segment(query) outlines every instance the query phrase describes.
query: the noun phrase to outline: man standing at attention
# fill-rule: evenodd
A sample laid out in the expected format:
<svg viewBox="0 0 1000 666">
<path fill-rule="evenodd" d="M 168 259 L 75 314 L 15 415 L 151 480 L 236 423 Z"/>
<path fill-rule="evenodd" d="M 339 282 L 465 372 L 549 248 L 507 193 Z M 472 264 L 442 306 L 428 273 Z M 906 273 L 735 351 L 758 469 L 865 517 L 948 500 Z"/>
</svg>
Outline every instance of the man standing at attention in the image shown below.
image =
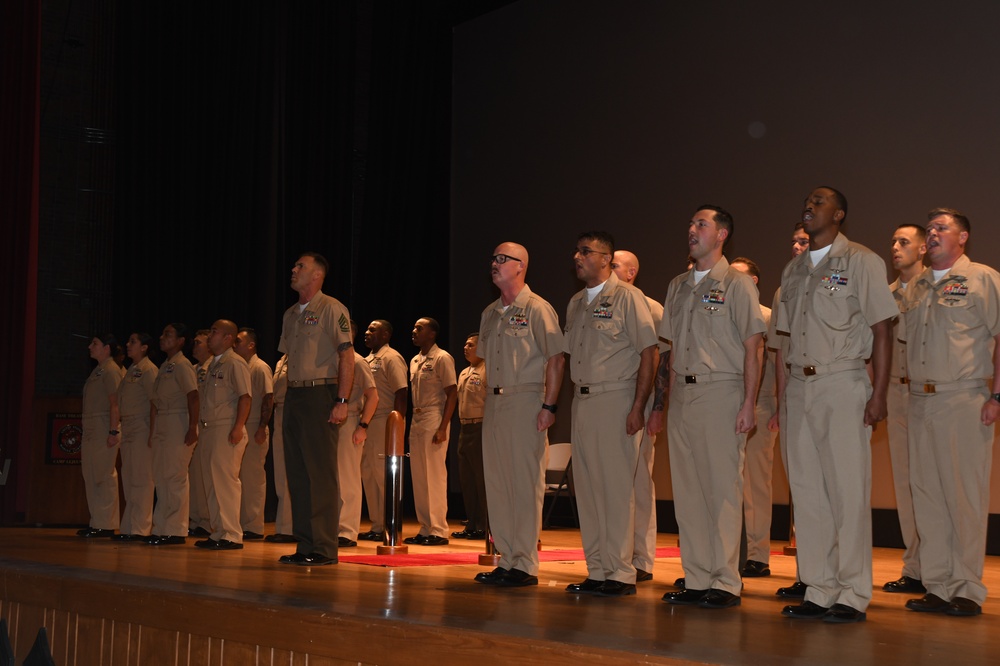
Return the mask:
<svg viewBox="0 0 1000 666">
<path fill-rule="evenodd" d="M 240 519 L 244 540 L 256 540 L 263 539 L 264 523 L 264 508 L 266 497 L 266 483 L 265 462 L 270 443 L 268 426 L 273 408 L 273 382 L 271 368 L 257 354 L 257 336 L 254 328 L 242 327 L 237 336 L 234 351 L 246 361 L 250 370 L 252 397 L 250 414 L 247 420 L 247 430 L 250 440 L 240 468 L 240 477 L 242 488 Z"/>
<path fill-rule="evenodd" d="M 458 450 L 460 481 L 467 519 L 465 529 L 451 533 L 452 538 L 477 540 L 484 539 L 487 522 L 487 503 L 482 453 L 482 426 L 485 401 L 486 377 L 484 360 L 476 355 L 479 333 L 469 334 L 463 349 L 464 356 L 469 364 L 460 374 L 458 380 L 458 404 L 460 427 Z"/>
<path fill-rule="evenodd" d="M 437 546 L 448 544 L 447 501 L 447 453 L 451 419 L 457 403 L 457 383 L 453 356 L 436 345 L 440 327 L 436 319 L 422 318 L 415 323 L 412 333 L 413 344 L 421 350 L 410 361 L 410 378 L 413 389 L 413 418 L 409 436 L 411 471 L 415 510 L 420 527 L 417 535 L 403 539 L 406 544 Z"/>
<path fill-rule="evenodd" d="M 490 529 L 501 558 L 494 571 L 480 573 L 474 579 L 480 583 L 510 587 L 536 585 L 539 563 L 537 548 L 544 494 L 546 432 L 555 421 L 556 406 L 564 371 L 563 335 L 555 312 L 549 303 L 531 291 L 525 281 L 529 258 L 526 247 L 505 241 L 496 247 L 490 259 L 491 279 L 500 291 L 500 297 L 486 308 L 481 316 L 477 355 L 485 360 L 487 387 L 483 425 L 483 458 Z"/>
<path fill-rule="evenodd" d="M 385 431 L 389 414 L 393 411 L 399 412 L 405 420 L 408 399 L 407 364 L 402 355 L 390 346 L 393 328 L 389 321 L 380 319 L 371 322 L 364 334 L 364 344 L 371 351 L 366 358 L 373 375 L 378 393 L 378 405 L 369 426 L 362 459 L 362 479 L 371 525 L 369 531 L 358 534 L 358 539 L 381 542 L 384 538 Z"/>
<path fill-rule="evenodd" d="M 572 419 L 573 464 L 582 537 L 588 572 L 586 580 L 567 586 L 567 592 L 614 596 L 635 595 L 636 570 L 632 563 L 634 527 L 634 481 L 645 419 L 644 412 L 652 387 L 657 355 L 657 336 L 650 310 L 641 291 L 619 280 L 610 267 L 614 252 L 614 238 L 605 231 L 587 232 L 578 237 L 574 260 L 577 277 L 586 285 L 568 304 L 564 350 L 570 355 L 571 378 L 575 384 Z"/>
<path fill-rule="evenodd" d="M 635 496 L 635 530 L 632 563 L 636 570 L 636 583 L 645 582 L 653 578 L 652 570 L 656 555 L 656 537 L 657 533 L 655 499 L 655 488 L 652 477 L 654 465 L 654 443 L 657 435 L 643 428 L 640 446 L 640 461 L 636 470 L 634 490 Z M 615 250 L 611 266 L 620 281 L 633 285 L 639 270 L 639 260 L 635 254 L 626 250 Z M 655 328 L 659 330 L 663 315 L 663 305 L 647 296 L 646 301 L 650 308 Z M 644 414 L 648 420 L 653 401 L 649 400 Z"/>
<path fill-rule="evenodd" d="M 347 418 L 347 404 L 354 382 L 354 351 L 350 334 L 350 318 L 346 308 L 337 300 L 320 291 L 330 264 L 319 253 L 307 252 L 302 255 L 292 268 L 290 285 L 299 295 L 298 303 L 290 307 L 284 315 L 279 350 L 286 354 L 288 383 L 283 419 L 286 471 L 292 507 L 293 535 L 298 541 L 296 553 L 279 557 L 279 563 L 305 566 L 328 565 L 338 562 L 339 492 L 337 465 L 337 447 L 339 427 Z"/>
<path fill-rule="evenodd" d="M 887 403 L 887 430 L 898 517 L 904 546 L 902 575 L 899 579 L 885 583 L 882 590 L 889 592 L 923 594 L 926 590 L 921 581 L 919 554 L 919 538 L 914 517 L 912 493 L 910 486 L 908 435 L 907 421 L 910 388 L 906 359 L 906 345 L 900 341 L 903 325 L 900 317 L 893 321 L 893 347 Z M 926 233 L 923 227 L 906 223 L 895 230 L 892 241 L 892 263 L 899 276 L 889 287 L 901 311 L 908 286 L 923 272 L 923 259 L 926 252 Z"/>
<path fill-rule="evenodd" d="M 811 249 L 792 260 L 782 272 L 781 301 L 776 329 L 789 335 L 787 359 L 779 349 L 777 364 L 789 363 L 789 376 L 783 393 L 786 401 L 782 431 L 787 449 L 788 477 L 795 504 L 799 576 L 807 588 L 802 604 L 785 606 L 781 612 L 785 617 L 843 623 L 864 621 L 872 595 L 871 464 L 870 439 L 872 426 L 886 417 L 886 398 L 891 352 L 891 320 L 900 313 L 887 285 L 884 262 L 866 247 L 850 241 L 839 231 L 847 215 L 847 198 L 831 187 L 818 187 L 805 198 L 802 218 Z M 874 383 L 870 382 L 864 359 L 871 357 Z"/>
<path fill-rule="evenodd" d="M 926 233 L 927 256 L 931 264 L 906 289 L 903 316 L 911 396 L 909 407 L 910 479 L 918 534 L 922 581 L 928 593 L 905 604 L 909 610 L 964 616 L 979 615 L 987 594 L 983 576 L 989 506 L 990 476 L 995 423 L 1000 413 L 1000 354 L 995 350 L 1000 341 L 1000 274 L 988 266 L 971 262 L 964 252 L 972 229 L 969 219 L 955 209 L 939 208 L 929 212 Z"/>
<path fill-rule="evenodd" d="M 660 361 L 650 428 L 658 428 L 663 415 L 664 398 L 669 394 L 668 435 L 672 479 L 679 530 L 686 589 L 665 594 L 663 600 L 669 603 L 719 609 L 739 605 L 742 584 L 738 567 L 742 523 L 743 471 L 746 435 L 754 426 L 756 393 L 760 375 L 759 348 L 765 328 L 754 283 L 750 277 L 731 267 L 722 252 L 733 231 L 732 215 L 718 206 L 700 205 L 688 225 L 687 238 L 693 268 L 670 281 L 659 336 L 670 343 L 670 350 Z"/>
</svg>

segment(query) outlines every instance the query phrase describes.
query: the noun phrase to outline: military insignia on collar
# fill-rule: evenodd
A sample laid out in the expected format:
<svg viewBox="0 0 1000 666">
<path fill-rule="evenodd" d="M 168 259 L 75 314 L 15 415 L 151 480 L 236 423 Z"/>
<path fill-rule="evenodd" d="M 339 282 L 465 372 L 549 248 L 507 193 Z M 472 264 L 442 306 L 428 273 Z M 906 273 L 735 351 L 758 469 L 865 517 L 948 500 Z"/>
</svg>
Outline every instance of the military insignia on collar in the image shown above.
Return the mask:
<svg viewBox="0 0 1000 666">
<path fill-rule="evenodd" d="M 523 328 L 528 326 L 528 318 L 526 314 L 522 311 L 512 314 L 509 321 L 510 326 L 514 327 Z"/>
<path fill-rule="evenodd" d="M 592 315 L 594 318 L 609 319 L 613 318 L 613 313 L 610 307 L 610 302 L 604 301 L 599 304 L 594 310 Z"/>
<path fill-rule="evenodd" d="M 967 283 L 950 283 L 942 289 L 942 296 L 967 296 L 968 292 L 968 288 Z"/>
<path fill-rule="evenodd" d="M 163 367 L 162 372 L 166 374 L 169 374 L 173 372 L 175 367 L 175 363 L 171 362 L 169 362 Z"/>
<path fill-rule="evenodd" d="M 346 316 L 342 312 L 338 319 L 338 323 L 339 327 L 342 332 L 349 332 L 350 328 L 350 323 Z"/>
<path fill-rule="evenodd" d="M 373 372 L 379 370 L 382 366 L 382 361 L 380 357 L 375 357 L 370 364 L 370 367 Z"/>
<path fill-rule="evenodd" d="M 143 376 L 143 371 L 138 368 L 134 368 L 130 373 L 130 379 L 133 383 L 137 381 Z"/>
<path fill-rule="evenodd" d="M 702 303 L 724 304 L 725 300 L 724 291 L 718 288 L 714 288 L 702 296 Z"/>
<path fill-rule="evenodd" d="M 99 377 L 103 375 L 103 368 L 99 368 L 101 367 L 97 368 L 95 373 L 95 377 Z"/>
</svg>

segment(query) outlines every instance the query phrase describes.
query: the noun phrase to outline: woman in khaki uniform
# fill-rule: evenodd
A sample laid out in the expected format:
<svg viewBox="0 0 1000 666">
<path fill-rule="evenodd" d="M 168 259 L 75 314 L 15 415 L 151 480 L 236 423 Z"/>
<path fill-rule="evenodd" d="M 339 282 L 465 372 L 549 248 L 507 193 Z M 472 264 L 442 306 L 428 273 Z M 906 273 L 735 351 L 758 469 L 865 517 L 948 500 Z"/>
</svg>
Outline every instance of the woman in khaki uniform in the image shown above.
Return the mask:
<svg viewBox="0 0 1000 666">
<path fill-rule="evenodd" d="M 115 464 L 118 452 L 120 415 L 118 409 L 117 390 L 124 372 L 113 359 L 121 348 L 114 335 L 109 333 L 92 339 L 89 346 L 90 357 L 98 363 L 83 386 L 82 405 L 82 421 L 83 433 L 81 455 L 82 468 L 90 517 L 89 526 L 78 531 L 76 535 L 87 538 L 111 536 L 119 525 L 118 487 Z"/>
<path fill-rule="evenodd" d="M 126 353 L 132 363 L 119 387 L 118 400 L 121 412 L 122 426 L 121 456 L 122 460 L 122 483 L 126 505 L 121 521 L 120 533 L 111 538 L 121 541 L 142 540 L 151 533 L 154 489 L 150 432 L 150 404 L 158 371 L 147 355 L 153 338 L 147 333 L 132 333 L 126 344 Z"/>
</svg>

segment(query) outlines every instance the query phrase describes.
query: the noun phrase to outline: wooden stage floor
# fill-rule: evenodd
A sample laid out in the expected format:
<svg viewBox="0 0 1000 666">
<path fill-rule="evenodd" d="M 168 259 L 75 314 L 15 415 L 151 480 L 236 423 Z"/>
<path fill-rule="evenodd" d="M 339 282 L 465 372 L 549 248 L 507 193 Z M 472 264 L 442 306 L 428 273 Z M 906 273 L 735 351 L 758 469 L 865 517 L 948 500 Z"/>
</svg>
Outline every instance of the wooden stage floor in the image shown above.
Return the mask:
<svg viewBox="0 0 1000 666">
<path fill-rule="evenodd" d="M 905 611 L 905 596 L 881 592 L 881 583 L 899 576 L 901 550 L 876 549 L 874 559 L 876 589 L 867 622 L 853 626 L 789 620 L 778 615 L 784 602 L 773 595 L 775 588 L 793 583 L 794 558 L 772 555 L 772 577 L 746 579 L 742 607 L 723 610 L 670 606 L 660 600 L 681 572 L 679 557 L 657 559 L 653 581 L 641 584 L 637 596 L 618 599 L 568 595 L 562 588 L 586 577 L 583 561 L 542 562 L 539 587 L 503 589 L 473 583 L 473 575 L 485 569 L 476 565 L 385 567 L 350 564 L 305 569 L 276 564 L 278 556 L 293 551 L 285 544 L 248 543 L 243 551 L 210 553 L 188 546 L 155 547 L 78 539 L 72 529 L 0 528 L 0 617 L 7 618 L 19 660 L 25 655 L 40 624 L 46 625 L 56 664 L 330 664 L 443 664 L 676 663 L 767 664 L 832 663 L 851 664 L 998 663 L 1000 656 L 1000 600 L 994 591 L 978 618 L 961 618 Z M 580 549 L 579 532 L 562 528 L 542 532 L 543 549 Z M 481 551 L 484 542 L 454 541 L 444 548 L 410 547 L 410 553 Z M 986 581 L 991 590 L 1000 591 L 1000 558 L 988 557 Z M 374 554 L 375 544 L 363 541 L 358 548 L 340 550 L 342 555 Z M 676 535 L 660 534 L 659 547 L 676 547 Z"/>
</svg>

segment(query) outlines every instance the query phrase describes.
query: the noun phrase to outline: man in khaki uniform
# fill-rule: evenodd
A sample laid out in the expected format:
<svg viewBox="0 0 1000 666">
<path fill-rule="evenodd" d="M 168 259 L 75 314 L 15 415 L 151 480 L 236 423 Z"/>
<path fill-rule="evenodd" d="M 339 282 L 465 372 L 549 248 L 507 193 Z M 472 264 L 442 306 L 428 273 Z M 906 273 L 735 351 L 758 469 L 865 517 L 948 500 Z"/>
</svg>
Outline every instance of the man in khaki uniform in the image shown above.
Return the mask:
<svg viewBox="0 0 1000 666">
<path fill-rule="evenodd" d="M 364 336 L 365 346 L 371 350 L 366 359 L 374 377 L 379 397 L 377 408 L 369 426 L 362 459 L 362 479 L 371 525 L 369 531 L 358 535 L 358 539 L 382 542 L 384 538 L 385 435 L 388 417 L 392 411 L 398 411 L 405 419 L 408 397 L 408 366 L 402 355 L 390 346 L 393 328 L 389 321 L 381 319 L 370 322 Z"/>
<path fill-rule="evenodd" d="M 920 538 L 919 549 L 922 580 L 928 592 L 923 598 L 909 600 L 905 606 L 913 611 L 942 612 L 957 616 L 978 616 L 987 595 L 983 574 L 989 506 L 990 476 L 995 423 L 1000 413 L 1000 354 L 995 350 L 1000 341 L 1000 273 L 987 266 L 969 261 L 964 251 L 972 229 L 969 219 L 954 209 L 940 208 L 929 211 L 926 241 L 930 266 L 906 289 L 903 317 L 911 395 L 909 414 L 910 475 L 915 518 Z"/>
<path fill-rule="evenodd" d="M 264 537 L 264 541 L 271 543 L 294 543 L 291 508 L 284 454 L 283 426 L 284 403 L 287 390 L 287 355 L 282 355 L 276 364 L 272 380 L 274 403 L 274 429 L 272 433 L 272 455 L 275 492 L 277 500 L 275 520 L 275 533 Z"/>
<path fill-rule="evenodd" d="M 147 332 L 131 333 L 126 344 L 126 354 L 132 362 L 118 388 L 118 402 L 122 423 L 122 438 L 120 446 L 121 464 L 121 479 L 125 505 L 120 525 L 120 533 L 111 538 L 117 541 L 143 541 L 151 534 L 155 487 L 153 475 L 150 420 L 150 407 L 158 369 L 148 357 L 148 352 L 153 340 Z"/>
<path fill-rule="evenodd" d="M 211 327 L 207 345 L 214 356 L 200 392 L 199 416 L 201 420 L 198 447 L 195 454 L 200 457 L 211 522 L 210 538 L 195 542 L 195 547 L 212 550 L 234 550 L 243 548 L 243 531 L 240 524 L 241 483 L 239 476 L 242 459 L 248 443 L 248 435 L 245 427 L 252 401 L 250 371 L 246 362 L 231 349 L 239 331 L 234 323 L 227 320 L 218 320 Z"/>
<path fill-rule="evenodd" d="M 266 499 L 266 481 L 265 462 L 270 443 L 268 426 L 273 408 L 273 384 L 271 368 L 257 354 L 257 336 L 254 328 L 242 327 L 237 336 L 234 351 L 247 362 L 250 371 L 252 395 L 251 407 L 246 426 L 250 440 L 240 468 L 240 477 L 242 489 L 240 519 L 244 540 L 258 540 L 263 538 L 264 524 L 264 507 Z"/>
<path fill-rule="evenodd" d="M 777 433 L 767 427 L 771 419 L 777 412 L 774 354 L 767 345 L 767 331 L 771 326 L 772 310 L 761 303 L 760 308 L 766 329 L 758 351 L 761 367 L 761 378 L 755 404 L 755 427 L 747 434 L 744 473 L 743 513 L 744 517 L 745 551 L 741 573 L 742 577 L 769 577 L 770 537 L 772 510 L 772 480 L 775 442 Z M 738 257 L 731 262 L 731 267 L 750 276 L 755 285 L 759 285 L 760 271 L 756 263 L 746 257 Z"/>
<path fill-rule="evenodd" d="M 420 527 L 417 535 L 403 539 L 406 544 L 437 546 L 448 544 L 447 501 L 447 454 L 451 419 L 457 403 L 457 382 L 453 357 L 435 343 L 441 327 L 435 319 L 421 318 L 415 323 L 412 333 L 413 343 L 421 350 L 410 361 L 410 377 L 413 393 L 414 412 L 409 437 L 411 473 L 415 511 Z"/>
<path fill-rule="evenodd" d="M 355 380 L 348 404 L 348 415 L 339 432 L 338 441 L 338 481 L 340 489 L 340 514 L 338 547 L 356 547 L 360 527 L 362 496 L 363 455 L 372 418 L 377 408 L 379 397 L 372 372 L 365 358 L 354 352 Z M 352 319 L 351 324 L 352 341 L 356 336 L 357 324 Z"/>
<path fill-rule="evenodd" d="M 290 285 L 298 294 L 298 302 L 285 311 L 279 350 L 287 355 L 288 384 L 283 419 L 286 470 L 292 506 L 293 536 L 298 540 L 296 553 L 279 557 L 279 563 L 303 566 L 331 565 L 337 562 L 339 521 L 339 488 L 337 466 L 338 427 L 347 420 L 347 405 L 354 383 L 354 350 L 350 335 L 350 319 L 347 309 L 337 300 L 323 293 L 321 289 L 329 268 L 327 260 L 319 253 L 307 252 L 298 259 L 292 269 Z"/>
<path fill-rule="evenodd" d="M 885 583 L 882 590 L 889 592 L 923 594 L 926 590 L 921 581 L 919 554 L 919 538 L 914 517 L 912 493 L 910 488 L 908 430 L 909 378 L 906 361 L 906 346 L 900 339 L 901 316 L 893 321 L 893 350 L 887 399 L 887 430 L 898 518 L 905 548 L 902 573 L 899 579 Z M 901 311 L 908 286 L 923 272 L 923 258 L 926 252 L 926 235 L 924 227 L 905 223 L 894 230 L 892 246 L 892 263 L 899 276 L 889 287 Z"/>
<path fill-rule="evenodd" d="M 657 435 L 643 428 L 640 446 L 640 462 L 637 466 L 634 485 L 635 503 L 635 527 L 632 563 L 636 570 L 636 583 L 653 579 L 652 570 L 655 562 L 657 526 L 656 521 L 655 488 L 652 477 L 654 465 L 654 445 Z M 615 250 L 611 266 L 620 281 L 633 285 L 639 271 L 639 260 L 635 254 L 626 250 Z M 646 301 L 650 308 L 655 328 L 659 330 L 663 315 L 663 305 L 647 296 Z M 645 410 L 645 416 L 648 421 L 652 407 L 653 399 L 651 395 Z M 664 344 L 662 351 L 667 350 Z"/>
<path fill-rule="evenodd" d="M 663 418 L 664 394 L 669 393 L 668 438 L 676 514 L 682 538 L 681 548 L 686 590 L 664 594 L 664 602 L 713 608 L 739 606 L 742 585 L 738 566 L 742 517 L 743 470 L 746 433 L 754 426 L 754 405 L 760 374 L 758 348 L 765 328 L 753 279 L 730 266 L 722 251 L 733 230 L 733 218 L 722 207 L 700 206 L 689 223 L 687 237 L 693 268 L 670 281 L 659 336 L 670 343 L 671 351 L 660 360 L 651 429 Z"/>
<path fill-rule="evenodd" d="M 505 587 L 537 585 L 538 564 L 537 543 L 543 513 L 546 431 L 555 421 L 556 406 L 564 372 L 563 336 L 556 313 L 549 303 L 533 292 L 525 282 L 529 259 L 526 248 L 516 243 L 504 242 L 497 246 L 490 260 L 491 277 L 501 296 L 482 311 L 476 355 L 484 359 L 487 387 L 482 430 L 483 461 L 490 529 L 501 558 L 497 568 L 474 577 L 477 582 Z"/>
<path fill-rule="evenodd" d="M 209 513 L 204 477 L 201 464 L 201 456 L 197 454 L 197 444 L 189 467 L 189 486 L 190 496 L 189 507 L 190 515 L 188 536 L 197 537 L 209 536 L 211 532 L 211 521 Z M 209 329 L 201 329 L 196 332 L 192 345 L 192 355 L 196 361 L 195 369 L 199 393 L 203 387 L 213 356 L 208 347 L 207 341 L 210 333 Z"/>
<path fill-rule="evenodd" d="M 485 538 L 487 522 L 487 507 L 482 448 L 482 426 L 485 403 L 486 375 L 484 360 L 476 355 L 479 333 L 473 333 L 467 339 L 462 351 L 469 365 L 460 374 L 458 380 L 458 407 L 460 426 L 458 449 L 460 483 L 467 519 L 465 529 L 451 533 L 452 538 L 477 540 Z"/>
<path fill-rule="evenodd" d="M 632 565 L 634 526 L 634 481 L 645 419 L 644 410 L 651 391 L 657 355 L 657 337 L 650 310 L 641 291 L 619 280 L 610 268 L 615 242 L 609 233 L 598 231 L 579 235 L 574 260 L 577 276 L 586 286 L 570 300 L 567 312 L 564 349 L 570 356 L 571 376 L 575 384 L 572 419 L 573 465 L 582 538 L 589 573 L 583 582 L 566 587 L 568 592 L 616 596 L 635 594 L 636 568 Z"/>
<path fill-rule="evenodd" d="M 833 188 L 819 187 L 804 200 L 803 226 L 810 239 L 810 251 L 792 260 L 782 272 L 781 301 L 776 329 L 790 335 L 787 359 L 779 350 L 778 363 L 789 363 L 790 373 L 785 391 L 786 411 L 782 431 L 787 451 L 788 475 L 795 506 L 799 575 L 807 589 L 803 604 L 785 606 L 781 613 L 787 617 L 841 623 L 864 621 L 872 593 L 870 488 L 871 484 L 870 429 L 886 416 L 885 401 L 891 352 L 891 320 L 899 311 L 889 291 L 883 261 L 868 249 L 847 239 L 839 230 L 847 214 L 847 199 Z M 867 357 L 871 358 L 874 386 L 864 365 Z"/>
</svg>

